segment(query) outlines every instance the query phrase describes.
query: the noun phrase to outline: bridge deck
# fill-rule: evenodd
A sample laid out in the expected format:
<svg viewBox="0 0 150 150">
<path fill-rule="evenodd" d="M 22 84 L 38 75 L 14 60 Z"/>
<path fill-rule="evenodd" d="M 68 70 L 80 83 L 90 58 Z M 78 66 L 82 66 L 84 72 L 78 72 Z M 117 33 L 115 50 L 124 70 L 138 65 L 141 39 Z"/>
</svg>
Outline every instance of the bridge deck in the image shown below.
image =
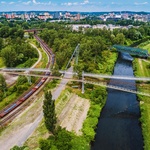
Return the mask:
<svg viewBox="0 0 150 150">
<path fill-rule="evenodd" d="M 135 48 L 126 46 L 118 45 L 114 45 L 112 46 L 118 50 L 116 51 L 122 52 L 126 52 L 132 55 L 136 55 L 142 57 L 149 57 L 150 55 L 148 54 L 148 50 L 141 49 L 139 48 Z"/>
</svg>

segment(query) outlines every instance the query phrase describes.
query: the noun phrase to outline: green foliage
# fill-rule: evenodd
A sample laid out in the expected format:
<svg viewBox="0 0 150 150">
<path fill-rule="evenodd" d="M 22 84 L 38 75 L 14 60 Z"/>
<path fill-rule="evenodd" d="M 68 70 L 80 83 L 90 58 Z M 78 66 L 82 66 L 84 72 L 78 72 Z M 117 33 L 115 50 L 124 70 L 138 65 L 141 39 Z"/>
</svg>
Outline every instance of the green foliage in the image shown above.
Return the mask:
<svg viewBox="0 0 150 150">
<path fill-rule="evenodd" d="M 72 148 L 70 149 L 73 150 L 90 150 L 90 146 L 89 143 L 87 143 L 86 139 L 82 136 L 75 136 L 71 141 Z"/>
<path fill-rule="evenodd" d="M 4 26 L 0 28 L 0 37 L 5 38 L 9 37 L 13 38 L 17 38 L 18 37 L 23 38 L 24 34 L 24 32 L 20 27 L 19 29 L 16 27 L 12 27 Z"/>
<path fill-rule="evenodd" d="M 9 150 L 31 150 L 26 146 L 21 146 L 23 147 L 15 146 Z"/>
<path fill-rule="evenodd" d="M 45 150 L 50 150 L 50 149 L 54 143 L 54 141 L 52 140 L 48 140 L 50 139 L 45 140 L 41 139 L 42 140 L 39 140 L 40 149 Z"/>
<path fill-rule="evenodd" d="M 0 52 L 3 47 L 3 40 L 4 39 L 0 38 Z"/>
<path fill-rule="evenodd" d="M 29 87 L 30 86 L 28 82 L 26 77 L 22 76 L 19 76 L 18 81 L 17 79 L 16 85 L 14 85 L 6 90 L 5 94 L 3 94 L 3 97 L 0 97 L 1 98 L 2 98 L 1 102 L 0 105 L 0 109 L 4 108 L 6 106 L 18 98 L 18 96 L 19 96 L 25 92 Z M 0 93 L 1 95 L 1 91 Z"/>
<path fill-rule="evenodd" d="M 150 110 L 149 112 L 150 108 L 150 104 L 142 104 L 140 107 L 141 112 L 141 116 L 140 121 L 142 124 L 142 129 L 144 141 L 144 148 L 145 150 L 149 150 L 150 146 L 150 140 L 149 142 L 150 136 L 150 116 L 149 118 Z M 139 99 L 142 100 L 142 98 Z"/>
<path fill-rule="evenodd" d="M 72 137 L 72 133 L 67 131 L 64 129 L 60 129 L 62 128 L 58 129 L 55 137 L 56 143 L 56 147 L 57 145 L 58 150 L 70 150 L 72 147 L 71 143 Z"/>
<path fill-rule="evenodd" d="M 19 85 L 18 84 L 16 93 L 18 96 L 28 89 L 29 86 L 25 84 L 23 85 Z"/>
<path fill-rule="evenodd" d="M 4 92 L 7 90 L 7 87 L 5 79 L 1 73 L 0 75 L 0 89 L 3 93 Z"/>
<path fill-rule="evenodd" d="M 138 99 L 140 102 L 140 106 L 141 116 L 140 120 L 141 124 L 143 137 L 144 141 L 144 148 L 145 150 L 149 150 L 150 148 L 150 98 L 146 96 L 138 95 L 137 94 Z M 133 62 L 134 74 L 137 76 L 149 76 L 149 69 L 150 68 L 146 67 L 148 63 L 149 62 L 145 62 L 141 60 L 137 60 L 139 59 L 137 57 Z M 149 91 L 150 87 L 149 83 L 145 84 L 144 83 L 139 86 L 137 86 L 138 91 L 146 93 L 150 92 Z M 139 41 L 136 43 L 134 44 L 140 44 L 139 46 L 140 48 L 144 48 L 145 50 L 145 47 L 149 48 L 149 44 L 150 42 L 146 40 L 150 39 L 149 38 L 146 38 L 143 40 L 147 42 L 145 42 L 141 44 L 140 45 L 141 41 Z M 139 83 L 141 83 L 140 81 Z"/>
<path fill-rule="evenodd" d="M 17 68 L 30 68 L 37 60 L 37 58 L 29 58 L 25 63 L 18 65 L 17 64 Z"/>
<path fill-rule="evenodd" d="M 59 81 L 57 79 L 53 79 L 53 80 L 45 85 L 44 90 L 45 91 L 52 89 L 56 87 Z"/>
<path fill-rule="evenodd" d="M 24 76 L 19 76 L 19 77 L 16 84 L 18 87 L 18 85 L 22 85 L 26 83 L 28 81 L 26 77 Z"/>
<path fill-rule="evenodd" d="M 8 67 L 14 67 L 25 62 L 30 59 L 37 58 L 38 56 L 38 54 L 36 50 L 27 43 L 26 43 L 24 39 L 23 40 L 24 31 L 21 30 L 16 28 L 10 28 L 8 26 L 8 29 L 10 29 L 10 35 L 8 34 L 7 38 L 5 37 L 3 37 L 7 39 L 3 40 L 0 37 L 0 54 L 3 58 L 5 61 L 5 65 Z M 27 65 L 28 68 L 31 63 L 33 63 L 34 62 L 30 60 Z M 1 28 L 0 31 L 1 33 Z"/>
<path fill-rule="evenodd" d="M 85 125 L 85 128 L 84 126 L 82 130 L 84 134 L 87 141 L 90 142 L 94 140 L 95 135 L 95 131 L 92 127 L 88 126 Z M 98 123 L 98 122 L 97 121 L 97 123 Z"/>
<path fill-rule="evenodd" d="M 0 101 L 4 100 L 3 99 L 3 97 L 7 89 L 7 84 L 6 86 L 5 78 L 3 77 L 4 76 L 0 74 Z"/>
<path fill-rule="evenodd" d="M 42 139 L 39 141 L 40 147 L 42 150 L 90 150 L 89 145 L 86 140 L 83 136 L 77 136 L 70 132 L 65 130 L 66 129 L 63 129 L 59 127 L 56 132 L 55 135 L 56 136 L 51 136 L 46 140 L 42 140 Z"/>
<path fill-rule="evenodd" d="M 45 97 L 43 106 L 43 110 L 44 114 L 45 124 L 48 130 L 54 134 L 55 130 L 56 119 L 55 106 L 54 100 L 52 100 L 52 97 L 51 92 L 47 91 L 46 93 L 45 91 Z"/>
<path fill-rule="evenodd" d="M 89 116 L 93 118 L 95 117 L 98 118 L 99 118 L 101 109 L 102 107 L 99 105 L 95 105 L 97 104 L 93 105 L 95 104 L 91 105 L 91 107 L 88 113 L 88 117 Z"/>
<path fill-rule="evenodd" d="M 13 67 L 15 64 L 16 59 L 17 55 L 15 51 L 15 49 L 14 51 L 11 47 L 8 47 L 4 48 L 1 52 L 1 56 L 4 58 L 6 66 L 9 67 Z"/>
<path fill-rule="evenodd" d="M 106 94 L 106 89 L 101 87 L 97 87 L 91 92 L 91 96 L 90 97 L 93 103 L 94 102 L 96 104 L 101 104 L 103 106 L 105 104 L 106 98 L 107 92 Z"/>
</svg>

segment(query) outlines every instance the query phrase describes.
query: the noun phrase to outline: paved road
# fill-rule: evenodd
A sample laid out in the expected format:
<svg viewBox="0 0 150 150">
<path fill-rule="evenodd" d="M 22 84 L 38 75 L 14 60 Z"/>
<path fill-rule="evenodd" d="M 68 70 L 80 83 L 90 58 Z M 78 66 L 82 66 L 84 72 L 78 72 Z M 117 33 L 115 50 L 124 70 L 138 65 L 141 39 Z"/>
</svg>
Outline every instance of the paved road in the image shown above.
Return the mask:
<svg viewBox="0 0 150 150">
<path fill-rule="evenodd" d="M 9 135 L 5 137 L 5 138 L 4 140 L 1 136 L 0 145 L 0 150 L 8 150 L 14 146 L 15 145 L 22 146 L 24 143 L 30 136 L 38 126 L 38 125 L 41 121 L 43 117 L 43 113 L 42 111 L 38 114 L 40 114 L 37 118 L 28 124 L 26 125 L 22 128 L 16 131 L 11 131 L 10 136 Z M 57 99 L 61 93 L 61 91 L 65 89 L 66 83 L 67 85 L 68 80 L 64 80 L 62 79 L 61 83 L 59 85 L 53 93 L 52 92 L 53 99 Z M 72 75 L 70 74 L 65 74 L 64 77 L 71 78 L 72 78 Z M 73 69 L 72 67 L 68 69 L 68 71 L 72 71 Z"/>
<path fill-rule="evenodd" d="M 36 128 L 42 119 L 43 118 L 43 114 L 40 114 L 33 123 L 30 123 L 22 127 L 22 128 L 10 131 L 10 135 L 8 132 L 8 135 L 4 135 L 4 140 L 3 137 L 0 137 L 0 150 L 11 150 L 9 149 L 16 145 L 20 146 L 24 145 L 23 144 L 31 134 L 32 133 L 34 132 L 35 128 L 35 126 Z"/>
<path fill-rule="evenodd" d="M 67 84 L 68 80 L 63 80 L 63 78 L 58 88 L 54 91 L 52 95 L 54 95 L 52 97 L 54 100 L 58 98 L 61 92 L 61 91 L 65 89 L 65 85 Z M 72 74 L 66 74 L 65 73 L 64 78 L 72 78 Z M 67 72 L 73 72 L 73 68 L 72 67 L 68 69 Z"/>
</svg>

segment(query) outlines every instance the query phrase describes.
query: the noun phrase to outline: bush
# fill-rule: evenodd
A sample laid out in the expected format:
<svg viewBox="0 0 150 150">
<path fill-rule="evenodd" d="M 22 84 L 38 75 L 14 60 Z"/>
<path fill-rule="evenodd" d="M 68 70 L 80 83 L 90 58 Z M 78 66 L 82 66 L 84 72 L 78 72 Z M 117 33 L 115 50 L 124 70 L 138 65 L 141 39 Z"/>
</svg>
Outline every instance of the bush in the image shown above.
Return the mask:
<svg viewBox="0 0 150 150">
<path fill-rule="evenodd" d="M 99 118 L 101 109 L 101 106 L 99 105 L 92 105 L 90 108 L 89 113 L 88 111 L 88 116 L 91 117 L 95 117 Z"/>
<path fill-rule="evenodd" d="M 93 128 L 86 126 L 84 127 L 83 127 L 82 131 L 83 131 L 85 138 L 87 141 L 89 143 L 94 140 L 95 134 L 95 132 Z"/>
</svg>

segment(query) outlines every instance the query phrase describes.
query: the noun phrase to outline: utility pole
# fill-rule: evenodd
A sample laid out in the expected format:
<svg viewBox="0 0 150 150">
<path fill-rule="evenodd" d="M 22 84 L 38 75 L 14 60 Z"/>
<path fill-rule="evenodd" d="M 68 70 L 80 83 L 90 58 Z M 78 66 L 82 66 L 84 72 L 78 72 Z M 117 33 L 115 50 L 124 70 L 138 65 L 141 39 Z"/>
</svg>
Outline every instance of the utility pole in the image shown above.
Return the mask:
<svg viewBox="0 0 150 150">
<path fill-rule="evenodd" d="M 84 71 L 82 71 L 82 94 L 84 94 Z"/>
<path fill-rule="evenodd" d="M 29 84 L 31 85 L 32 84 L 31 80 L 31 76 L 29 76 L 29 72 L 27 72 L 27 76 L 26 76 Z"/>
<path fill-rule="evenodd" d="M 78 60 L 80 47 L 80 44 L 78 44 L 76 48 L 77 49 L 76 51 L 75 62 L 77 66 L 78 64 Z"/>
<path fill-rule="evenodd" d="M 68 64 L 67 64 L 65 69 L 66 71 L 70 63 L 74 56 L 76 57 L 75 62 L 77 65 L 78 63 L 79 52 L 80 44 L 78 44 L 75 49 L 69 61 L 68 60 Z"/>
</svg>

